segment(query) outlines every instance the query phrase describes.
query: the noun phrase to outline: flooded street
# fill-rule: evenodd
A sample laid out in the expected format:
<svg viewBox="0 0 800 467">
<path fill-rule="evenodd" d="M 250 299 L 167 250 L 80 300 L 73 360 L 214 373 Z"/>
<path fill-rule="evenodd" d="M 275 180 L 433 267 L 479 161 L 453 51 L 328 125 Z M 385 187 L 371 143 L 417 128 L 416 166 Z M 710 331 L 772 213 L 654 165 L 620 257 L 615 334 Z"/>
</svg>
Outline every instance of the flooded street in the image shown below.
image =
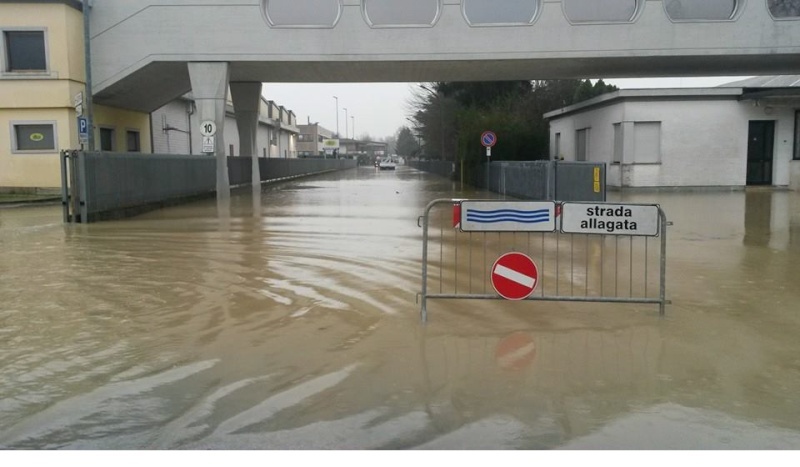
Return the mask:
<svg viewBox="0 0 800 467">
<path fill-rule="evenodd" d="M 466 191 L 439 177 L 400 166 L 395 173 L 366 168 L 265 186 L 259 199 L 247 189 L 233 194 L 229 217 L 219 217 L 215 200 L 164 209 L 126 220 L 84 225 L 63 225 L 60 205 L 0 209 L 0 449 L 800 449 L 800 192 L 778 191 L 610 194 L 609 201 L 661 204 L 671 222 L 668 239 L 666 318 L 659 318 L 657 306 L 579 303 L 430 300 L 428 325 L 421 327 L 416 295 L 420 290 L 422 231 L 416 224 L 428 202 L 437 198 L 480 198 L 497 195 Z"/>
</svg>

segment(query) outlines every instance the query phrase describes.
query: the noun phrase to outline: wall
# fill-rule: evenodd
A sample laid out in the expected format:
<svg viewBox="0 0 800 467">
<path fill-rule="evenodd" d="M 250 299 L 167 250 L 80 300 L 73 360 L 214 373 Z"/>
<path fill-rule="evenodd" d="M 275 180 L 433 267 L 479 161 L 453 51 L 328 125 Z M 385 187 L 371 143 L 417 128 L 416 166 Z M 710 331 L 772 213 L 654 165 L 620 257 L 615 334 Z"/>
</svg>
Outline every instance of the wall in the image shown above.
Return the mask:
<svg viewBox="0 0 800 467">
<path fill-rule="evenodd" d="M 151 116 L 152 125 L 151 129 L 153 142 L 153 152 L 157 154 L 192 154 L 191 134 L 192 130 L 190 122 L 192 105 L 190 101 L 180 99 L 171 102 L 154 112 Z M 165 126 L 172 129 L 165 130 Z"/>
<path fill-rule="evenodd" d="M 587 162 L 602 162 L 610 164 L 613 160 L 613 147 L 614 141 L 613 124 L 622 121 L 624 117 L 624 108 L 621 102 L 603 107 L 597 108 L 556 120 L 551 120 L 550 129 L 551 158 L 557 158 L 562 155 L 565 161 L 576 161 L 576 131 L 585 128 L 589 128 L 589 151 L 587 157 Z M 561 149 L 560 154 L 555 154 L 555 136 L 557 132 L 561 132 Z"/>
<path fill-rule="evenodd" d="M 121 152 L 126 152 L 126 130 L 132 130 L 139 131 L 140 137 L 141 153 L 152 153 L 150 114 L 132 111 L 96 105 L 94 109 L 95 142 L 96 148 L 100 149 L 100 127 L 114 128 L 115 132 L 115 142 L 114 151 Z"/>
<path fill-rule="evenodd" d="M 59 149 L 78 148 L 76 116 L 73 107 L 72 97 L 83 89 L 84 71 L 82 13 L 71 7 L 61 4 L 0 3 L 0 29 L 17 27 L 44 28 L 48 70 L 41 72 L 9 73 L 0 69 L 0 190 L 40 190 L 53 191 L 60 187 Z M 54 122 L 56 126 L 55 150 L 47 152 L 12 153 L 12 125 L 13 121 L 31 121 Z M 6 54 L 5 50 L 0 50 L 0 58 Z"/>
<path fill-rule="evenodd" d="M 607 106 L 588 110 L 551 121 L 551 157 L 555 157 L 555 133 L 561 132 L 561 152 L 566 160 L 576 160 L 575 131 L 584 128 L 590 128 L 590 136 L 588 161 L 612 163 L 614 156 L 614 123 L 621 123 L 623 143 L 621 164 L 612 164 L 609 169 L 609 186 L 655 187 L 676 186 L 738 186 L 745 186 L 749 120 L 776 120 L 773 184 L 777 186 L 789 186 L 794 120 L 792 108 L 772 108 L 765 111 L 763 105 L 755 106 L 753 101 L 739 101 L 734 98 L 697 100 L 697 99 L 669 99 L 637 99 L 619 100 Z M 639 163 L 634 136 L 635 122 L 660 122 L 661 140 L 661 163 Z"/>
<path fill-rule="evenodd" d="M 2 135 L 0 139 L 0 189 L 7 190 L 35 190 L 56 191 L 61 185 L 59 151 L 48 152 L 12 153 L 11 148 L 12 121 L 30 121 L 55 122 L 56 128 L 56 148 L 69 148 L 72 144 L 71 139 L 72 135 L 77 135 L 77 126 L 75 122 L 74 113 L 66 109 L 50 108 L 52 109 L 24 109 L 8 110 L 0 109 L 0 131 Z"/>
</svg>

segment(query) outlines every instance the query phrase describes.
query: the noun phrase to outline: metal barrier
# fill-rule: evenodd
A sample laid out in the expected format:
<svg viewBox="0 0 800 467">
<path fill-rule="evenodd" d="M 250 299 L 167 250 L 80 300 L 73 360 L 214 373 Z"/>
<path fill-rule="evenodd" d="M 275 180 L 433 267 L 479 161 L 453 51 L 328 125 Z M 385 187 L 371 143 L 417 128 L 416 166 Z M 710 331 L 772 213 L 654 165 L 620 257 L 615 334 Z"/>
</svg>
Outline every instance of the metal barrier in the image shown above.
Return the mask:
<svg viewBox="0 0 800 467">
<path fill-rule="evenodd" d="M 472 181 L 475 186 L 483 187 L 493 192 L 522 199 L 572 201 L 605 201 L 607 194 L 607 166 L 603 163 L 564 161 L 499 161 L 485 164 L 475 173 L 475 177 Z"/>
<path fill-rule="evenodd" d="M 421 320 L 427 322 L 427 299 L 503 299 L 498 292 L 493 291 L 492 276 L 496 259 L 509 252 L 519 252 L 535 259 L 539 271 L 535 291 L 521 300 L 658 304 L 660 316 L 664 316 L 667 302 L 665 285 L 667 220 L 664 211 L 657 205 L 628 205 L 648 209 L 655 223 L 648 232 L 625 235 L 623 230 L 612 231 L 616 225 L 587 221 L 583 225 L 588 233 L 563 233 L 581 222 L 573 213 L 586 214 L 621 206 L 602 203 L 572 203 L 550 202 L 554 207 L 553 230 L 540 232 L 500 231 L 465 231 L 455 225 L 463 222 L 462 203 L 498 202 L 498 200 L 470 200 L 438 199 L 429 203 L 417 223 L 423 230 Z M 568 207 L 571 214 L 568 223 L 560 211 Z M 621 229 L 626 222 L 618 222 Z"/>
</svg>

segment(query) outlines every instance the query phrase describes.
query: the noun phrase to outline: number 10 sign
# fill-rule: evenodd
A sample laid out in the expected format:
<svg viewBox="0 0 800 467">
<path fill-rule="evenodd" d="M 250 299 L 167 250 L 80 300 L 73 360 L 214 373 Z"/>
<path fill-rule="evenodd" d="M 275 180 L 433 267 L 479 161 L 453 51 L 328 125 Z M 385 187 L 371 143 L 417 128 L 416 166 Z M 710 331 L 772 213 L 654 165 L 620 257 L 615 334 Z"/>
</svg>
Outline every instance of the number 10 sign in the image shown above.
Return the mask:
<svg viewBox="0 0 800 467">
<path fill-rule="evenodd" d="M 201 123 L 201 127 L 200 131 L 202 136 L 215 136 L 217 128 L 215 122 L 210 120 L 206 120 Z"/>
</svg>

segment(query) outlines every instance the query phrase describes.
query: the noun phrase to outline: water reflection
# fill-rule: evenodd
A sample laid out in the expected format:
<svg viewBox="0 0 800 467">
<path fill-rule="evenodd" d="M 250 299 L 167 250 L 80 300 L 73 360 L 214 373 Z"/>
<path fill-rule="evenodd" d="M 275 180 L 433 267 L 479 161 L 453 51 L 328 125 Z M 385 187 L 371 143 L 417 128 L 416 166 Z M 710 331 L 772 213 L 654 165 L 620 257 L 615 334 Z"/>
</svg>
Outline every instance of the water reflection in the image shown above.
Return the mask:
<svg viewBox="0 0 800 467">
<path fill-rule="evenodd" d="M 792 192 L 663 193 L 625 194 L 626 202 L 660 202 L 674 223 L 668 234 L 668 317 L 660 320 L 650 305 L 544 303 L 523 304 L 498 301 L 429 301 L 430 324 L 420 327 L 415 296 L 420 287 L 421 232 L 415 221 L 431 198 L 487 196 L 483 193 L 461 192 L 449 181 L 401 167 L 395 174 L 364 169 L 234 191 L 225 217 L 214 199 L 163 210 L 123 221 L 77 226 L 62 225 L 58 207 L 0 210 L 0 282 L 0 446 L 5 448 L 134 449 L 369 449 L 800 448 L 800 410 L 795 397 L 800 388 L 799 293 L 793 282 L 800 272 L 800 250 L 795 242 L 800 216 L 800 196 Z"/>
</svg>

